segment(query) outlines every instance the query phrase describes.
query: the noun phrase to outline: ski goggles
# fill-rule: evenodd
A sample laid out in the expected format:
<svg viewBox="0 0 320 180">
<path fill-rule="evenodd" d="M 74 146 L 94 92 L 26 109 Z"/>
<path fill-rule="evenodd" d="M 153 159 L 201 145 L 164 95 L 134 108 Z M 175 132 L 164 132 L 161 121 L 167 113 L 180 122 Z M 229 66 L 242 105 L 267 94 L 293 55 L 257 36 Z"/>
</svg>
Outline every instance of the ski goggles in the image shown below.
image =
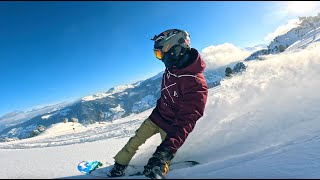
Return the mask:
<svg viewBox="0 0 320 180">
<path fill-rule="evenodd" d="M 154 53 L 157 59 L 161 60 L 163 57 L 163 52 L 159 49 L 153 49 L 154 51 Z"/>
</svg>

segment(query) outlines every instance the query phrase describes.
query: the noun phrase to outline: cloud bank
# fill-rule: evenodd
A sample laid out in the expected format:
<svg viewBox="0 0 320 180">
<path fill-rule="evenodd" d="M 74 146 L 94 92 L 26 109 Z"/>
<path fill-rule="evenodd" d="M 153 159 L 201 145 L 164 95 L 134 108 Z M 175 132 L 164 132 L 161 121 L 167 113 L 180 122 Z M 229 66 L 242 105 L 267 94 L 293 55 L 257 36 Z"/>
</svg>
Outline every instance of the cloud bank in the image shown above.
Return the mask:
<svg viewBox="0 0 320 180">
<path fill-rule="evenodd" d="M 239 61 L 243 60 L 248 57 L 251 53 L 250 51 L 245 50 L 230 43 L 225 43 L 223 44 L 214 46 L 214 45 L 207 47 L 202 50 L 201 54 L 207 66 L 206 68 L 208 69 L 212 69 L 227 65 L 233 62 Z"/>
</svg>

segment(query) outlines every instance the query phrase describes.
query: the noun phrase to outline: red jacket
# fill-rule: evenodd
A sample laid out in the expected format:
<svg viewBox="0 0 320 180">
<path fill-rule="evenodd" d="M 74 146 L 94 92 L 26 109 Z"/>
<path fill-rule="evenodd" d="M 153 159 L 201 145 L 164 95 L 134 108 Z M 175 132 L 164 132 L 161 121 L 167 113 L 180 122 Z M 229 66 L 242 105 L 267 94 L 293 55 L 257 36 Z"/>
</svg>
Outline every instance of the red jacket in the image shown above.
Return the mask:
<svg viewBox="0 0 320 180">
<path fill-rule="evenodd" d="M 203 116 L 203 114 L 207 100 L 208 88 L 206 81 L 203 74 L 206 65 L 205 63 L 196 49 L 192 48 L 191 51 L 191 58 L 196 59 L 193 63 L 182 69 L 174 69 L 170 72 L 167 68 L 163 75 L 161 89 L 161 96 L 157 101 L 157 105 L 149 117 L 157 126 L 167 133 L 166 139 L 162 142 L 160 146 L 169 148 L 172 154 L 175 154 L 185 141 L 187 137 L 193 130 L 198 119 Z"/>
</svg>

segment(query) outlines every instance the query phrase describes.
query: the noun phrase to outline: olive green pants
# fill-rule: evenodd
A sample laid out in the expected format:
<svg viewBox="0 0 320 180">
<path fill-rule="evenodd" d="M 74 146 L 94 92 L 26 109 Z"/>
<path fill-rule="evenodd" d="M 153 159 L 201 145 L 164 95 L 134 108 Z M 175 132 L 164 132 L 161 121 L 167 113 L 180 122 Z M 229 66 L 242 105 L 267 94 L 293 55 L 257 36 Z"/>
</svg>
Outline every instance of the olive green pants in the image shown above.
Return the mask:
<svg viewBox="0 0 320 180">
<path fill-rule="evenodd" d="M 164 140 L 167 134 L 160 128 L 156 125 L 148 118 L 147 118 L 135 132 L 135 135 L 129 139 L 129 140 L 123 148 L 118 152 L 114 158 L 116 162 L 122 165 L 128 165 L 130 161 L 135 154 L 138 149 L 146 140 L 152 136 L 157 133 L 161 133 L 160 134 L 162 141 Z"/>
</svg>

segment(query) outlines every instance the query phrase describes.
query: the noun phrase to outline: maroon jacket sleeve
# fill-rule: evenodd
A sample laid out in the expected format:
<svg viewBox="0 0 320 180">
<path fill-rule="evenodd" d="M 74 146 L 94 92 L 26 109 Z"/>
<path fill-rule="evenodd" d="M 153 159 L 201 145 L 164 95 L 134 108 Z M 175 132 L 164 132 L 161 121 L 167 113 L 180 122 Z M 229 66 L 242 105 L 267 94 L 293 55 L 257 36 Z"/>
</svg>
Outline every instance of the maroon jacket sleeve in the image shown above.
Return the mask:
<svg viewBox="0 0 320 180">
<path fill-rule="evenodd" d="M 159 145 L 163 147 L 169 148 L 172 154 L 175 154 L 178 149 L 182 146 L 189 134 L 194 129 L 196 122 L 199 118 L 203 116 L 204 111 L 207 99 L 208 91 L 208 87 L 205 80 L 203 76 L 198 77 L 200 78 L 195 78 L 191 81 L 189 77 L 181 86 L 182 98 L 179 104 L 179 110 L 176 114 L 175 122 L 172 125 L 172 130 L 169 132 L 167 132 L 167 135 L 164 141 Z"/>
</svg>

